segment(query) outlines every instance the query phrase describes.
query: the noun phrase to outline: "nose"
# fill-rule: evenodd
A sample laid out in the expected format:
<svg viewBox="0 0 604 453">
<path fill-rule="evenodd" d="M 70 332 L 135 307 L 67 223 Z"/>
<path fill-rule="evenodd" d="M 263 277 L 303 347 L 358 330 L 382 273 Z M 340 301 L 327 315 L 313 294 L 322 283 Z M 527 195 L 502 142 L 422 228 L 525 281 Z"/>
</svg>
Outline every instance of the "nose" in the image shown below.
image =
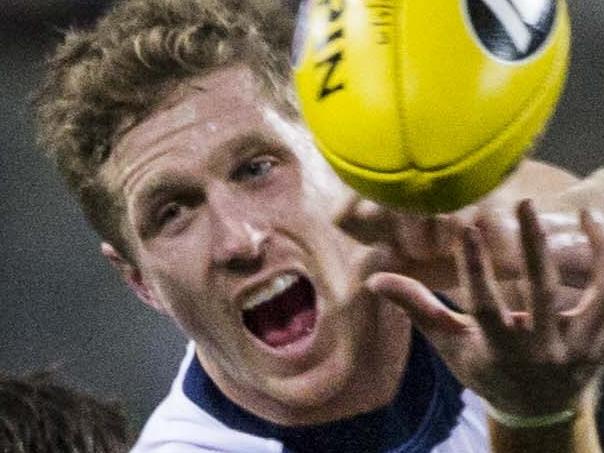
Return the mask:
<svg viewBox="0 0 604 453">
<path fill-rule="evenodd" d="M 212 228 L 214 231 L 212 249 L 213 262 L 216 266 L 236 272 L 250 272 L 259 268 L 262 264 L 268 237 L 266 231 L 255 225 L 254 221 L 239 213 L 227 212 L 222 212 L 214 216 Z"/>
</svg>

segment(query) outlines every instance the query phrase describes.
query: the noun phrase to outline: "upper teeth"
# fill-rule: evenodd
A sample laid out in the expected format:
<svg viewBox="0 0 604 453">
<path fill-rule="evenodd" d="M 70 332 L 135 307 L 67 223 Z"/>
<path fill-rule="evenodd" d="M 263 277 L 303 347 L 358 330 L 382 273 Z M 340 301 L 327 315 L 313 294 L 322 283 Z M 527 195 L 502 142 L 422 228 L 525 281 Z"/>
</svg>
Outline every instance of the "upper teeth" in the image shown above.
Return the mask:
<svg viewBox="0 0 604 453">
<path fill-rule="evenodd" d="M 279 276 L 272 280 L 267 287 L 265 287 L 254 293 L 247 299 L 243 306 L 243 310 L 249 310 L 254 308 L 280 294 L 288 289 L 299 280 L 299 276 L 291 275 L 285 275 Z"/>
</svg>

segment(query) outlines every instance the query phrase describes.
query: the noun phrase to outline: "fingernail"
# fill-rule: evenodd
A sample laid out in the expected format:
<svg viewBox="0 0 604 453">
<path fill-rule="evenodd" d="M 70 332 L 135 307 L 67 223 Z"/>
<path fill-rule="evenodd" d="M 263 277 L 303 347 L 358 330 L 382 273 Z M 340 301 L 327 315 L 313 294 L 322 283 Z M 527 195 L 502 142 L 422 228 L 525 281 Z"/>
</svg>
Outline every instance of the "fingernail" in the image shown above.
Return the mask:
<svg viewBox="0 0 604 453">
<path fill-rule="evenodd" d="M 378 284 L 379 280 L 379 276 L 375 274 L 373 274 L 367 279 L 365 283 L 365 287 L 372 293 L 377 293 L 379 289 Z"/>
<path fill-rule="evenodd" d="M 363 199 L 358 202 L 355 207 L 355 214 L 359 217 L 363 219 L 370 219 L 374 218 L 378 216 L 382 213 L 383 209 L 381 206 L 374 202 L 367 200 Z"/>
</svg>

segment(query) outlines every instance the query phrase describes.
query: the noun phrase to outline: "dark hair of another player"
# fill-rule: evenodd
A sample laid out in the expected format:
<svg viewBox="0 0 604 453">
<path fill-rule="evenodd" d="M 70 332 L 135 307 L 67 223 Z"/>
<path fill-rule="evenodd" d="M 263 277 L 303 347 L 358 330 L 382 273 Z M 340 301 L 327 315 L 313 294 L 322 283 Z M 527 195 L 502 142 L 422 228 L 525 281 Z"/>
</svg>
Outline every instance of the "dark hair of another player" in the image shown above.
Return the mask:
<svg viewBox="0 0 604 453">
<path fill-rule="evenodd" d="M 126 452 L 130 445 L 131 438 L 126 417 L 117 404 L 101 401 L 91 395 L 75 391 L 56 382 L 51 373 L 45 372 L 22 378 L 12 378 L 0 376 L 0 453 L 117 453 Z"/>
</svg>

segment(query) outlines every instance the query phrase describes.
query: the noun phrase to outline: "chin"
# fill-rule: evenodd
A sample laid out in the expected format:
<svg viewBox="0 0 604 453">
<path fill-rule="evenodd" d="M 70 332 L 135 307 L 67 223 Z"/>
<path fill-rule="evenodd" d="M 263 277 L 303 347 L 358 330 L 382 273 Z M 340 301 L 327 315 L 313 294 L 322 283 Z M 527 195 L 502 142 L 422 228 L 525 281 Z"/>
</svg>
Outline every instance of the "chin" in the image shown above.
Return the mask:
<svg viewBox="0 0 604 453">
<path fill-rule="evenodd" d="M 300 409 L 308 410 L 312 408 L 325 409 L 326 405 L 339 399 L 350 385 L 356 368 L 356 362 L 352 346 L 348 344 L 335 349 L 329 356 L 315 366 L 299 374 L 286 377 L 269 377 L 266 381 L 268 393 L 272 394 L 274 399 L 293 410 Z"/>
</svg>

